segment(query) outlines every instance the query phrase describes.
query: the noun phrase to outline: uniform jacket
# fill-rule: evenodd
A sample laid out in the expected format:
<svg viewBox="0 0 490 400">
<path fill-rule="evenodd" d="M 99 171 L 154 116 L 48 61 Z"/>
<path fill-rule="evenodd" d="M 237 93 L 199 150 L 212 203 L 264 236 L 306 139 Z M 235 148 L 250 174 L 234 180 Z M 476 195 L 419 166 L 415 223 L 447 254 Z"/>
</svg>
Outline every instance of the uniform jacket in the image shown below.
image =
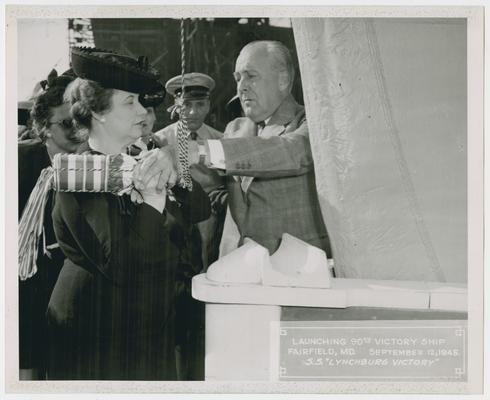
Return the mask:
<svg viewBox="0 0 490 400">
<path fill-rule="evenodd" d="M 200 234 L 194 231 L 192 234 L 194 238 L 192 251 L 195 265 L 202 264 L 201 269 L 206 268 L 218 258 L 219 248 L 226 210 L 226 192 L 224 176 L 220 175 L 217 171 L 200 164 L 195 164 L 190 167 L 191 177 L 198 182 L 208 194 L 213 207 L 213 211 L 209 219 L 198 224 Z M 157 136 L 157 141 L 163 145 L 169 144 L 173 146 L 177 146 L 177 129 L 178 123 L 174 123 L 157 132 L 154 136 Z M 204 123 L 196 132 L 199 139 L 204 140 L 215 139 L 221 139 L 224 134 L 209 126 Z M 202 250 L 198 244 L 199 240 L 205 251 L 201 258 L 201 254 Z"/>
<path fill-rule="evenodd" d="M 267 248 L 272 254 L 278 248 L 283 233 L 288 233 L 329 252 L 329 243 L 318 200 L 316 188 L 313 162 L 308 135 L 308 129 L 304 114 L 304 109 L 289 95 L 268 120 L 260 135 L 257 137 L 257 125 L 248 118 L 237 118 L 228 124 L 222 141 L 225 157 L 229 207 L 240 233 L 242 242 L 244 237 L 249 237 Z M 241 189 L 240 180 L 244 176 L 255 177 L 246 192 Z"/>
</svg>

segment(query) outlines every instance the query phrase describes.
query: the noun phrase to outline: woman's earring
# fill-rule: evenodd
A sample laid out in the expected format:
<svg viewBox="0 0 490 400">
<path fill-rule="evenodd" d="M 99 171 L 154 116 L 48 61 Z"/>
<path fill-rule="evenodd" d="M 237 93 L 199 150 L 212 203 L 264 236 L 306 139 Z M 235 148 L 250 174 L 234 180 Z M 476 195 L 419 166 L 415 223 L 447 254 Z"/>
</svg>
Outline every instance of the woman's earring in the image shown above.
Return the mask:
<svg viewBox="0 0 490 400">
<path fill-rule="evenodd" d="M 100 120 L 101 123 L 105 123 L 106 121 L 106 120 L 103 116 Z"/>
</svg>

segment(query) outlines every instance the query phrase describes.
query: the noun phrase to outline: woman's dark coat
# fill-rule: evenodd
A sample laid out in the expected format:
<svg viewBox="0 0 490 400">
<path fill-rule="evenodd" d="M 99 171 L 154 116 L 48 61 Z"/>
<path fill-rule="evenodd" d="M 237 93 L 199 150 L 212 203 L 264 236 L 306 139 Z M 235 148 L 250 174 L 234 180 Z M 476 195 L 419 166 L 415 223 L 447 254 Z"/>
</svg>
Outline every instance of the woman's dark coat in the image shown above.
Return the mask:
<svg viewBox="0 0 490 400">
<path fill-rule="evenodd" d="M 196 182 L 192 193 L 176 188 L 174 192 L 177 202 L 167 199 L 166 209 L 162 214 L 147 204 L 134 205 L 127 195 L 120 196 L 98 193 L 57 193 L 53 216 L 54 229 L 61 248 L 67 257 L 50 300 L 47 313 L 51 329 L 51 338 L 56 344 L 49 360 L 48 379 L 90 379 L 171 380 L 176 378 L 175 365 L 175 293 L 176 275 L 186 255 L 187 226 L 209 217 L 210 205 L 204 192 Z"/>
</svg>

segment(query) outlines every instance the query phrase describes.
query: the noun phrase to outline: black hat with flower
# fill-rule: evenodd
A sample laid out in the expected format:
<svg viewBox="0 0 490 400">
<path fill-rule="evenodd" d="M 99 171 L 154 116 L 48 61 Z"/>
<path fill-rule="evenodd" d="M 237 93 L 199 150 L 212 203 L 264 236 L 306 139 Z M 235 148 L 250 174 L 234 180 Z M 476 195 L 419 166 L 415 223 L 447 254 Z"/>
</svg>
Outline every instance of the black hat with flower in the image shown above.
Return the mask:
<svg viewBox="0 0 490 400">
<path fill-rule="evenodd" d="M 98 48 L 80 47 L 73 47 L 71 50 L 71 65 L 75 74 L 81 78 L 95 81 L 107 89 L 117 89 L 140 94 L 154 94 L 165 90 L 160 80 L 160 73 L 150 65 L 147 56 L 142 56 L 135 58 L 119 54 L 115 52 Z"/>
</svg>

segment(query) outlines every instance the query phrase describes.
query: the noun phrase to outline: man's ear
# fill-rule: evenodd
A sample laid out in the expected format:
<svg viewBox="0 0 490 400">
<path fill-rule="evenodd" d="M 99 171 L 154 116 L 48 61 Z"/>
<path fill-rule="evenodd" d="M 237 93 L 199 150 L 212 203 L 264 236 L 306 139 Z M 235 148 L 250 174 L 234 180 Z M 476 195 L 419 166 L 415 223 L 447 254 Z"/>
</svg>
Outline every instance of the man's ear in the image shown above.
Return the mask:
<svg viewBox="0 0 490 400">
<path fill-rule="evenodd" d="M 288 89 L 290 85 L 290 78 L 288 73 L 286 72 L 288 71 L 280 71 L 278 75 L 279 85 L 279 89 L 282 91 L 288 90 Z"/>
<path fill-rule="evenodd" d="M 206 106 L 207 112 L 206 110 L 206 115 L 209 114 L 211 106 L 210 104 L 210 100 L 208 98 L 206 101 Z"/>
</svg>

